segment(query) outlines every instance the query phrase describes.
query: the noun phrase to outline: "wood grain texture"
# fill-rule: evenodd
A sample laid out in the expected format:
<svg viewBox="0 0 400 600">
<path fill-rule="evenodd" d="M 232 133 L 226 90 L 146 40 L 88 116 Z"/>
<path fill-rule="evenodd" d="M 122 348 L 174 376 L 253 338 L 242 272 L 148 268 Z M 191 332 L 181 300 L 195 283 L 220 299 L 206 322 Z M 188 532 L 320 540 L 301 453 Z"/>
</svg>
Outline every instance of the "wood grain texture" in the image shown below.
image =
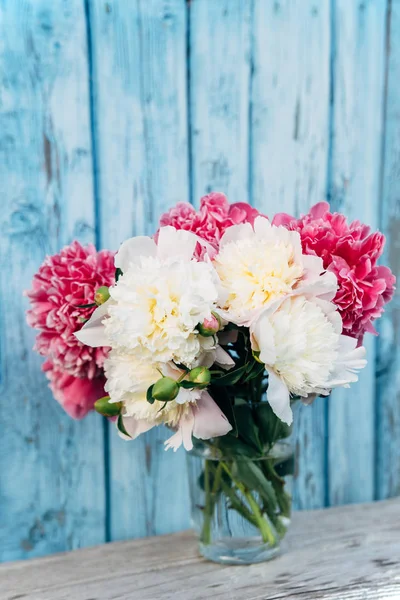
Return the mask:
<svg viewBox="0 0 400 600">
<path fill-rule="evenodd" d="M 379 324 L 377 375 L 376 381 L 377 409 L 377 497 L 384 498 L 400 494 L 400 296 L 397 290 L 394 299 Z M 385 259 L 390 265 L 397 279 L 399 289 L 400 273 L 400 3 L 394 0 L 390 5 L 387 46 L 388 54 L 386 88 L 385 123 L 385 135 L 383 151 L 383 182 L 380 209 L 380 227 L 387 237 Z"/>
<path fill-rule="evenodd" d="M 45 256 L 75 238 L 115 249 L 130 235 L 154 233 L 160 213 L 180 200 L 198 202 L 201 195 L 215 188 L 225 192 L 231 201 L 247 200 L 269 215 L 281 210 L 299 214 L 328 195 L 334 207 L 383 230 L 388 240 L 384 259 L 400 277 L 400 119 L 400 0 L 35 0 L 0 0 L 0 282 L 1 304 L 0 313 L 0 561 L 35 556 L 104 541 L 175 531 L 188 526 L 189 513 L 184 452 L 164 453 L 163 442 L 170 433 L 159 428 L 131 444 L 120 441 L 112 427 L 103 435 L 101 419 L 94 415 L 79 423 L 71 421 L 52 399 L 37 356 L 31 352 L 35 335 L 24 323 L 25 300 L 20 296 Z M 297 451 L 299 463 L 294 496 L 296 508 L 307 508 L 400 495 L 400 301 L 398 293 L 379 324 L 380 338 L 368 338 L 369 365 L 353 388 L 299 410 Z M 359 598 L 356 586 L 348 598 Z M 372 591 L 362 590 L 366 599 L 376 592 Z M 331 592 L 331 598 L 340 598 L 340 592 Z"/>
<path fill-rule="evenodd" d="M 330 201 L 333 209 L 345 213 L 350 220 L 358 219 L 369 224 L 375 230 L 379 226 L 380 180 L 385 61 L 387 1 L 383 0 L 361 3 L 349 3 L 344 0 L 335 0 L 333 17 L 334 29 L 333 93 L 332 138 L 330 169 Z M 329 503 L 336 504 L 374 499 L 375 455 L 375 338 L 368 333 L 364 340 L 367 349 L 369 365 L 360 375 L 359 382 L 349 389 L 336 390 L 329 400 Z"/>
<path fill-rule="evenodd" d="M 26 326 L 24 313 L 28 305 L 21 292 L 30 286 L 32 276 L 48 252 L 52 253 L 76 237 L 85 242 L 93 239 L 94 214 L 86 35 L 82 2 L 76 0 L 69 2 L 44 0 L 7 2 L 2 0 L 0 4 L 0 51 L 1 79 L 0 102 L 0 261 L 1 320 L 0 487 L 0 560 L 9 560 L 100 543 L 104 540 L 104 516 L 103 446 L 99 420 L 94 416 L 81 423 L 73 422 L 52 398 L 40 369 L 41 360 L 32 351 L 35 333 Z"/>
<path fill-rule="evenodd" d="M 252 203 L 268 215 L 283 211 L 293 214 L 307 211 L 311 205 L 325 198 L 327 185 L 327 159 L 329 135 L 330 45 L 330 4 L 329 0 L 297 2 L 284 1 L 268 2 L 255 0 L 253 22 L 253 76 L 251 88 L 251 171 Z M 300 410 L 299 417 L 297 452 L 299 465 L 294 496 L 297 508 L 324 506 L 326 493 L 326 400 L 318 399 L 313 406 Z"/>
<path fill-rule="evenodd" d="M 208 562 L 198 556 L 195 538 L 191 532 L 107 545 L 43 559 L 0 566 L 0 600 L 14 600 L 18 597 L 25 600 L 87 600 L 91 598 L 98 600 L 158 600 L 170 598 L 177 600 L 203 600 L 210 598 L 217 600 L 301 600 L 393 600 L 400 597 L 400 499 L 355 507 L 350 506 L 316 511 L 295 513 L 293 526 L 288 538 L 285 553 L 271 562 L 248 566 L 222 566 Z"/>
<path fill-rule="evenodd" d="M 195 0 L 188 3 L 190 18 L 189 42 L 190 92 L 191 172 L 191 183 L 194 203 L 197 205 L 201 196 L 212 191 L 224 191 L 231 202 L 247 201 L 249 186 L 248 159 L 249 145 L 249 96 L 251 57 L 251 32 L 252 2 L 248 0 L 220 0 L 214 3 L 207 0 Z"/>
<path fill-rule="evenodd" d="M 160 214 L 178 201 L 187 201 L 189 197 L 187 148 L 186 77 L 186 4 L 181 0 L 104 1 L 94 0 L 89 3 L 89 12 L 92 46 L 94 115 L 100 240 L 102 246 L 117 249 L 123 240 L 133 235 L 154 233 Z M 132 443 L 121 441 L 112 426 L 110 433 L 109 474 L 110 498 L 109 511 L 111 539 L 121 539 L 174 531 L 187 527 L 189 518 L 185 455 L 183 449 L 175 454 L 165 452 L 163 442 L 172 434 L 161 426 Z"/>
</svg>

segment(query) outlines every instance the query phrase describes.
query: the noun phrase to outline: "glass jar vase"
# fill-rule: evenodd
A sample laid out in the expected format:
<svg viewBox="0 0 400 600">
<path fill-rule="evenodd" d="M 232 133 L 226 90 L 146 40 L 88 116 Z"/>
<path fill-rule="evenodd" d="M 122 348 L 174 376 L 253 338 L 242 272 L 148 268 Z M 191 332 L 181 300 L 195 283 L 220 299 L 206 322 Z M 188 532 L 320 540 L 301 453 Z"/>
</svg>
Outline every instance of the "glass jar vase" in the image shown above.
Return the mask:
<svg viewBox="0 0 400 600">
<path fill-rule="evenodd" d="M 255 456 L 245 452 L 242 441 L 232 439 L 231 450 L 223 455 L 223 449 L 211 441 L 198 444 L 188 455 L 188 472 L 193 526 L 198 536 L 200 554 L 212 561 L 227 564 L 249 564 L 268 560 L 276 556 L 280 550 L 280 543 L 285 535 L 290 524 L 292 497 L 292 481 L 294 469 L 294 453 L 291 437 L 277 441 L 264 452 Z"/>
</svg>

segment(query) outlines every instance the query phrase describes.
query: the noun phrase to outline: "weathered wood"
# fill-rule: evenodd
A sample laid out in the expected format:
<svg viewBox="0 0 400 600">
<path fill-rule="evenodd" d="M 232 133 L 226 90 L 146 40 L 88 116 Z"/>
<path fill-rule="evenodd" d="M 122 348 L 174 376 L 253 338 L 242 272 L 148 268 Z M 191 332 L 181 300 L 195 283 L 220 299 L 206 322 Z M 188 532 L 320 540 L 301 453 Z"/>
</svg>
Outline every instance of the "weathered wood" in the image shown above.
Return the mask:
<svg viewBox="0 0 400 600">
<path fill-rule="evenodd" d="M 249 97 L 251 54 L 251 2 L 247 0 L 220 0 L 214 3 L 207 0 L 196 0 L 188 4 L 190 17 L 189 41 L 190 77 L 189 81 L 190 97 L 191 177 L 193 201 L 196 205 L 201 196 L 211 191 L 224 191 L 231 202 L 247 201 L 249 185 L 248 158 L 249 148 Z"/>
<path fill-rule="evenodd" d="M 21 562 L 0 566 L 0 600 L 70 600 L 87 600 L 91 598 L 98 600 L 154 600 L 172 598 L 176 600 L 202 600 L 208 598 L 219 600 L 295 600 L 300 598 L 310 600 L 381 600 L 400 598 L 400 499 L 367 505 L 351 506 L 307 512 L 295 513 L 294 520 L 284 553 L 273 561 L 250 566 L 219 566 L 198 557 L 195 538 L 191 532 L 107 545 L 27 562 Z"/>
<path fill-rule="evenodd" d="M 398 290 L 394 299 L 379 324 L 378 353 L 376 380 L 377 409 L 377 498 L 384 498 L 400 494 L 400 295 Z M 387 237 L 385 257 L 397 277 L 397 287 L 399 291 L 400 273 L 400 100 L 400 3 L 394 0 L 390 5 L 390 18 L 387 45 L 388 54 L 385 115 L 385 137 L 383 151 L 383 184 L 380 205 L 380 227 Z"/>
<path fill-rule="evenodd" d="M 351 220 L 358 219 L 377 229 L 379 225 L 380 177 L 386 32 L 386 20 L 387 2 L 383 0 L 361 3 L 350 3 L 345 0 L 334 0 L 334 36 L 332 43 L 334 51 L 333 70 L 333 105 L 329 192 L 332 208 L 346 214 Z M 360 375 L 359 382 L 348 389 L 335 390 L 329 401 L 329 503 L 334 504 L 372 500 L 374 496 L 375 472 L 375 337 L 367 334 L 364 340 L 367 349 L 369 365 Z"/>
<path fill-rule="evenodd" d="M 327 158 L 329 135 L 330 0 L 294 2 L 287 1 L 271 2 L 255 0 L 253 20 L 253 78 L 251 88 L 251 170 L 250 174 L 253 204 L 269 215 L 283 211 L 293 214 L 307 211 L 311 205 L 325 198 L 327 183 Z M 295 504 L 300 508 L 324 506 L 326 497 L 326 429 L 325 424 L 326 400 L 318 399 L 313 406 L 301 410 L 299 415 L 298 448 L 299 467 L 295 490 Z"/>
<path fill-rule="evenodd" d="M 31 352 L 34 335 L 23 322 L 26 304 L 21 295 L 46 253 L 54 252 L 76 237 L 85 242 L 97 238 L 103 247 L 115 248 L 129 235 L 154 232 L 160 212 L 181 199 L 196 202 L 210 189 L 222 189 L 232 201 L 249 200 L 268 215 L 278 211 L 303 212 L 329 192 L 333 206 L 382 229 L 388 238 L 385 259 L 399 277 L 399 272 L 400 4 L 397 0 L 190 0 L 0 0 L 0 216 L 1 368 L 0 393 L 0 560 L 18 559 L 103 541 L 106 532 L 113 539 L 173 531 L 188 526 L 188 504 L 184 454 L 163 453 L 163 441 L 169 434 L 160 428 L 133 443 L 123 443 L 111 429 L 103 465 L 102 420 L 94 414 L 82 423 L 71 422 L 50 396 L 38 357 Z M 368 338 L 369 366 L 348 393 L 336 393 L 329 403 L 329 440 L 327 401 L 321 400 L 300 412 L 298 445 L 299 465 L 294 498 L 299 509 L 372 498 L 382 498 L 400 493 L 400 339 L 399 294 L 380 323 L 374 374 L 374 339 Z M 380 163 L 383 163 L 381 199 L 378 191 Z M 386 89 L 383 72 L 388 51 Z"/>
<path fill-rule="evenodd" d="M 186 4 L 180 0 L 169 0 L 161 3 L 157 0 L 107 1 L 94 0 L 88 3 L 92 44 L 93 84 L 98 214 L 101 246 L 117 249 L 122 241 L 132 235 L 144 234 L 151 235 L 155 232 L 160 214 L 175 203 L 189 200 L 187 146 L 186 79 Z M 174 531 L 187 527 L 189 516 L 185 458 L 183 450 L 174 454 L 164 452 L 163 441 L 172 434 L 164 428 L 159 427 L 134 442 L 121 441 L 112 426 L 110 433 L 109 480 L 109 531 L 111 539 L 121 539 Z"/>
<path fill-rule="evenodd" d="M 96 417 L 77 423 L 69 418 L 52 397 L 40 368 L 41 360 L 32 350 L 35 334 L 25 323 L 25 311 L 29 304 L 22 296 L 22 291 L 30 287 L 31 279 L 46 254 L 55 252 L 75 237 L 87 242 L 93 240 L 94 215 L 86 34 L 83 3 L 79 0 L 66 3 L 59 0 L 29 0 L 20 2 L 0 2 L 0 61 L 1 83 L 0 110 L 0 262 L 1 319 L 0 448 L 0 560 L 10 560 L 101 543 L 104 539 L 104 494 L 102 434 Z"/>
</svg>

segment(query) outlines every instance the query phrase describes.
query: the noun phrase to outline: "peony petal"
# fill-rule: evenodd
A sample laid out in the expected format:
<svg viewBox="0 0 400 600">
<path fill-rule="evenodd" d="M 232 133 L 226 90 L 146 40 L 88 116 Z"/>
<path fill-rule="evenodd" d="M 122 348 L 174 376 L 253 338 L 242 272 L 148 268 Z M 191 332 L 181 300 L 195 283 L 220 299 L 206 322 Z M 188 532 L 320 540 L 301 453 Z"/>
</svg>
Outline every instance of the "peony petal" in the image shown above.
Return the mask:
<svg viewBox="0 0 400 600">
<path fill-rule="evenodd" d="M 339 342 L 338 358 L 335 364 L 329 380 L 326 385 L 326 387 L 331 389 L 336 387 L 343 386 L 348 387 L 348 384 L 358 381 L 358 372 L 367 365 L 366 354 L 366 349 L 362 346 L 357 346 L 358 340 L 349 336 L 341 335 Z"/>
<path fill-rule="evenodd" d="M 268 317 L 271 312 L 268 308 L 251 324 L 250 330 L 252 347 L 254 351 L 260 351 L 260 360 L 268 365 L 274 364 L 276 360 L 276 352 L 274 338 L 274 331 L 271 325 Z"/>
<path fill-rule="evenodd" d="M 171 226 L 169 226 L 160 228 L 157 247 L 157 255 L 162 259 L 174 258 L 178 257 L 188 261 L 192 259 L 196 246 L 197 242 L 200 241 L 196 235 L 189 231 L 183 230 L 177 230 Z"/>
<path fill-rule="evenodd" d="M 174 435 L 173 435 L 164 442 L 165 450 L 173 449 L 175 453 L 182 444 L 183 440 L 182 436 L 182 432 L 179 428 Z"/>
<path fill-rule="evenodd" d="M 269 238 L 271 234 L 272 226 L 270 222 L 267 218 L 263 217 L 260 216 L 255 219 L 254 224 L 254 231 L 256 234 L 258 238 L 265 239 L 269 239 Z"/>
<path fill-rule="evenodd" d="M 274 224 L 272 225 L 289 227 L 290 223 L 296 222 L 296 218 L 286 213 L 278 213 L 273 217 L 272 224 Z"/>
<path fill-rule="evenodd" d="M 230 227 L 226 230 L 220 241 L 220 248 L 227 244 L 231 242 L 235 242 L 241 239 L 245 239 L 249 237 L 253 231 L 252 226 L 248 223 L 244 223 L 246 224 L 241 224 Z"/>
<path fill-rule="evenodd" d="M 150 237 L 144 236 L 137 236 L 124 241 L 121 246 L 115 257 L 115 267 L 121 269 L 123 273 L 128 269 L 131 264 L 139 263 L 140 257 L 147 256 L 156 256 L 157 251 L 157 247 L 154 241 Z"/>
<path fill-rule="evenodd" d="M 94 311 L 90 319 L 85 324 L 82 329 L 74 334 L 77 339 L 82 343 L 88 346 L 95 347 L 102 347 L 110 345 L 105 334 L 105 329 L 102 322 L 108 315 L 108 309 L 112 301 L 108 300 Z"/>
<path fill-rule="evenodd" d="M 313 298 L 317 297 L 329 301 L 334 299 L 338 288 L 338 285 L 336 276 L 332 271 L 328 271 L 318 276 L 315 279 L 311 278 L 303 280 L 294 291 L 294 295 L 303 295 L 312 300 Z"/>
<path fill-rule="evenodd" d="M 215 364 L 216 364 L 226 370 L 228 370 L 235 366 L 235 362 L 229 354 L 229 353 L 224 350 L 221 346 L 217 346 L 215 353 Z"/>
<path fill-rule="evenodd" d="M 199 439 L 208 439 L 225 435 L 232 429 L 232 427 L 227 418 L 218 406 L 207 392 L 203 392 L 202 396 L 197 402 L 197 407 L 194 412 L 194 419 L 193 436 Z"/>
<path fill-rule="evenodd" d="M 178 429 L 174 435 L 169 438 L 164 442 L 165 447 L 165 451 L 171 448 L 175 451 L 183 444 L 185 449 L 189 451 L 193 448 L 192 437 L 193 428 L 194 422 L 194 418 L 193 411 L 190 411 L 190 413 L 181 419 Z"/>
<path fill-rule="evenodd" d="M 117 428 L 118 433 L 121 438 L 128 441 L 132 439 L 136 439 L 140 435 L 146 432 L 152 428 L 156 424 L 143 420 L 144 419 L 139 420 L 133 417 L 122 417 L 123 423 L 126 430 L 130 437 L 125 435 Z M 117 426 L 117 420 L 116 423 Z"/>
<path fill-rule="evenodd" d="M 323 217 L 327 212 L 329 212 L 330 207 L 329 203 L 325 201 L 321 201 L 313 206 L 310 210 L 309 213 L 314 219 L 318 219 Z"/>
<path fill-rule="evenodd" d="M 277 417 L 290 426 L 293 420 L 293 416 L 290 404 L 290 396 L 288 388 L 279 376 L 275 374 L 272 370 L 268 370 L 269 378 L 268 382 L 267 399 L 273 411 Z"/>
</svg>

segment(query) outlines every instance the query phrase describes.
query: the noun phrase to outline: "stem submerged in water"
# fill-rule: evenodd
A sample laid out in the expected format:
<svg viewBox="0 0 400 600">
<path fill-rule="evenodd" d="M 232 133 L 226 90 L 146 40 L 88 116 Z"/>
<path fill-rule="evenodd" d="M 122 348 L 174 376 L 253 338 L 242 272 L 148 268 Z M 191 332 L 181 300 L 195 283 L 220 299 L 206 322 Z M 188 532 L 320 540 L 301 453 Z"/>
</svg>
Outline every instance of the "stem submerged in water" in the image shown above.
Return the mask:
<svg viewBox="0 0 400 600">
<path fill-rule="evenodd" d="M 238 513 L 253 526 L 259 530 L 263 541 L 272 547 L 276 546 L 285 528 L 279 519 L 279 512 L 282 499 L 277 499 L 276 505 L 267 507 L 261 502 L 257 501 L 252 491 L 246 487 L 238 477 L 233 475 L 230 464 L 225 461 L 215 461 L 206 459 L 204 470 L 204 482 L 205 502 L 203 512 L 203 524 L 200 539 L 203 544 L 208 545 L 212 542 L 212 523 L 217 502 L 221 493 L 225 495 L 229 502 L 230 508 Z M 271 475 L 266 478 L 271 481 L 272 477 L 277 477 L 271 462 L 267 472 Z M 282 488 L 281 494 L 285 496 L 286 502 L 290 504 L 290 498 Z"/>
</svg>

